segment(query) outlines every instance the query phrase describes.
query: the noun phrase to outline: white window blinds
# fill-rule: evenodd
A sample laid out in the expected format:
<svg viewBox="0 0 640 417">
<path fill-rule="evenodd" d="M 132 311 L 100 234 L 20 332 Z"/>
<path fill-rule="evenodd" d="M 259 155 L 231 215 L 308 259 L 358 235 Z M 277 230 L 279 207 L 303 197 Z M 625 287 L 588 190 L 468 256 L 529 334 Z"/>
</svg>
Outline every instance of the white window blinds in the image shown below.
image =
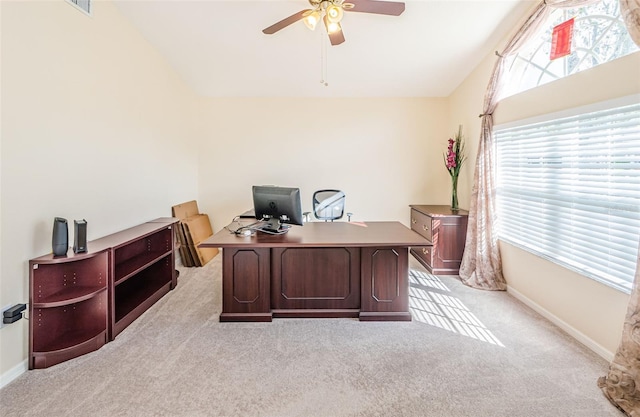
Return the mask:
<svg viewBox="0 0 640 417">
<path fill-rule="evenodd" d="M 624 101 L 625 105 L 584 112 L 569 116 L 550 115 L 543 121 L 530 121 L 508 126 L 497 126 L 494 132 L 497 146 L 497 197 L 499 225 L 499 238 L 625 292 L 630 292 L 635 272 L 640 234 L 640 100 L 635 96 Z M 608 103 L 598 107 L 606 107 L 612 104 Z"/>
</svg>

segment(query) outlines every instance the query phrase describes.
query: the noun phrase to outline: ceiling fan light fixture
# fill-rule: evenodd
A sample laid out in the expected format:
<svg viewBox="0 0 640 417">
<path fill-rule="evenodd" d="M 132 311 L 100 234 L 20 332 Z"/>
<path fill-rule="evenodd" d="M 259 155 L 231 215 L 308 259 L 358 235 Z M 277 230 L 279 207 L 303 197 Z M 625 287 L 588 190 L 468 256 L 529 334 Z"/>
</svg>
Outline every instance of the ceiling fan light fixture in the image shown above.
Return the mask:
<svg viewBox="0 0 640 417">
<path fill-rule="evenodd" d="M 334 4 L 332 4 L 327 7 L 325 12 L 328 19 L 330 23 L 339 23 L 342 19 L 344 13 L 342 7 L 338 6 Z"/>
<path fill-rule="evenodd" d="M 313 31 L 315 28 L 317 24 L 320 19 L 320 15 L 317 10 L 315 10 L 310 12 L 304 17 L 303 21 L 308 28 Z"/>
<path fill-rule="evenodd" d="M 335 33 L 341 31 L 341 26 L 339 22 L 327 22 L 327 32 L 330 34 Z"/>
</svg>

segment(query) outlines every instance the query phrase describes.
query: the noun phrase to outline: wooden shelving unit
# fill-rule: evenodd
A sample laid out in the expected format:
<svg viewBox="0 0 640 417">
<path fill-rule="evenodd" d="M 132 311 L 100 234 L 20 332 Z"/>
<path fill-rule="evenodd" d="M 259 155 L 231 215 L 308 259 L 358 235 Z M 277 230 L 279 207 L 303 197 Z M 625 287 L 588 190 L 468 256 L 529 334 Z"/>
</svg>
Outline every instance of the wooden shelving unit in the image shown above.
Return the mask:
<svg viewBox="0 0 640 417">
<path fill-rule="evenodd" d="M 112 308 L 109 336 L 111 340 L 152 305 L 175 286 L 174 231 L 172 226 L 165 226 L 160 223 L 152 223 L 157 228 L 137 238 L 124 242 L 113 249 L 113 268 L 115 272 L 113 276 L 113 288 L 111 300 Z"/>
<path fill-rule="evenodd" d="M 30 276 L 29 369 L 45 368 L 96 350 L 115 337 L 152 305 L 178 284 L 175 269 L 174 240 L 174 225 L 179 220 L 172 218 L 160 218 L 88 243 L 88 252 L 81 254 L 76 254 L 69 250 L 66 256 L 56 257 L 50 254 L 29 261 Z"/>
<path fill-rule="evenodd" d="M 100 348 L 107 340 L 108 322 L 107 318 L 108 294 L 108 250 L 78 255 L 71 253 L 66 257 L 58 258 L 48 255 L 30 261 L 30 368 L 44 368 Z"/>
</svg>

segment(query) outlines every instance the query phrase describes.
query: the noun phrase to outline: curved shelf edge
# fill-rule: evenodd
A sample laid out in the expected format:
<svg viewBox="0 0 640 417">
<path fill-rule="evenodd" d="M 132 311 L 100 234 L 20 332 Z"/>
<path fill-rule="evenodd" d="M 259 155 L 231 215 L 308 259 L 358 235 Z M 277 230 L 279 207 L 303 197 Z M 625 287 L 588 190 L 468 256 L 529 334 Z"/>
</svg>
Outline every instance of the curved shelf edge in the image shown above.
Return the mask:
<svg viewBox="0 0 640 417">
<path fill-rule="evenodd" d="M 74 304 L 91 299 L 103 292 L 108 290 L 107 289 L 106 285 L 91 291 L 75 297 L 62 299 L 62 298 L 53 301 L 49 301 L 33 302 L 33 308 L 48 308 L 57 307 Z"/>
<path fill-rule="evenodd" d="M 52 253 L 30 260 L 30 264 L 56 264 L 80 261 L 102 255 L 107 252 L 108 248 L 100 248 L 99 250 L 87 252 L 78 253 L 74 253 L 72 249 L 69 248 L 66 255 L 60 256 L 54 256 Z"/>
<path fill-rule="evenodd" d="M 32 354 L 32 369 L 46 368 L 71 359 L 81 356 L 85 354 L 100 349 L 107 341 L 107 330 L 99 330 L 98 334 L 80 342 L 67 346 L 62 346 L 58 348 L 47 351 L 34 351 Z"/>
</svg>

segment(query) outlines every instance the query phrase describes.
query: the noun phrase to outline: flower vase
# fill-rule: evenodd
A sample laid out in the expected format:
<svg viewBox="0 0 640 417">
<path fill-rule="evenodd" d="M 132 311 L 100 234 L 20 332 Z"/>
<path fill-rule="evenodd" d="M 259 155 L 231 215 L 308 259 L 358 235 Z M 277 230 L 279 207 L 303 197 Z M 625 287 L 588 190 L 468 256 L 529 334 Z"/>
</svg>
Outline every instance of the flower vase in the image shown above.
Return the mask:
<svg viewBox="0 0 640 417">
<path fill-rule="evenodd" d="M 457 177 L 453 177 L 452 180 L 452 189 L 451 210 L 455 211 L 459 210 L 458 196 L 457 193 Z"/>
</svg>

